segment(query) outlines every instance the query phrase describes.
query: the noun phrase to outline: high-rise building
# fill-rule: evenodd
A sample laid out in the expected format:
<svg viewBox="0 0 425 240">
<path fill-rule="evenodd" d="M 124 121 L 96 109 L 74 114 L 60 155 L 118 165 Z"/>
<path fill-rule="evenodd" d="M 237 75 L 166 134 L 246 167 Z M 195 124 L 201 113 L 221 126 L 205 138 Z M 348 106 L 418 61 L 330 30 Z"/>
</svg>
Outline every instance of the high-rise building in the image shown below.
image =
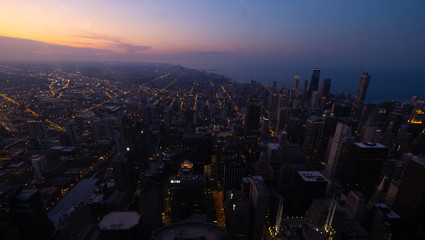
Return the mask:
<svg viewBox="0 0 425 240">
<path fill-rule="evenodd" d="M 249 130 L 257 130 L 260 126 L 261 105 L 261 101 L 255 100 L 249 100 L 248 102 L 248 106 L 246 122 L 246 128 Z"/>
<path fill-rule="evenodd" d="M 353 104 L 353 108 L 351 113 L 351 117 L 358 119 L 360 116 L 362 110 L 368 87 L 371 76 L 366 72 L 363 72 L 363 73 L 360 79 L 359 83 L 354 100 Z"/>
<path fill-rule="evenodd" d="M 327 181 L 320 172 L 316 171 L 297 171 L 295 178 L 294 187 L 288 199 L 288 204 L 285 204 L 287 209 L 286 211 L 289 215 L 296 216 L 304 216 L 305 210 L 306 212 L 314 199 L 324 197 L 326 191 L 327 185 Z"/>
<path fill-rule="evenodd" d="M 325 96 L 326 100 L 329 96 L 331 84 L 331 79 L 327 78 L 325 78 L 322 83 L 321 87 L 320 92 L 321 97 L 324 98 Z"/>
<path fill-rule="evenodd" d="M 232 189 L 239 189 L 242 181 L 242 178 L 246 176 L 246 169 L 242 161 L 225 161 L 224 164 L 224 188 L 225 192 Z"/>
<path fill-rule="evenodd" d="M 423 214 L 425 210 L 425 159 L 416 156 L 412 156 L 408 164 L 407 169 L 399 188 L 391 208 L 398 214 L 399 214 L 402 220 L 402 228 L 404 229 L 404 233 L 409 235 L 415 233 L 418 227 L 424 228 L 425 226 L 423 219 Z"/>
<path fill-rule="evenodd" d="M 347 159 L 344 165 L 343 173 L 340 178 L 340 183 L 348 190 L 357 190 L 363 193 L 368 200 L 374 191 L 377 184 L 379 184 L 379 177 L 385 160 L 387 156 L 388 148 L 382 144 L 367 142 L 355 142 L 350 145 Z"/>
<path fill-rule="evenodd" d="M 226 228 L 232 240 L 233 239 L 247 239 L 249 230 L 249 200 L 242 191 L 228 191 L 226 195 L 226 201 L 224 202 L 225 208 L 225 212 Z"/>
<path fill-rule="evenodd" d="M 266 214 L 270 206 L 271 197 L 270 193 L 261 176 L 253 176 L 249 178 L 250 184 L 249 199 L 251 212 L 250 215 L 250 223 L 251 239 L 261 239 L 266 221 Z"/>
<path fill-rule="evenodd" d="M 309 87 L 308 91 L 307 98 L 310 98 L 313 91 L 316 90 L 316 91 L 318 90 L 320 74 L 320 70 L 319 68 L 315 68 L 313 71 Z"/>
<path fill-rule="evenodd" d="M 169 177 L 169 187 L 171 207 L 171 215 L 173 223 L 186 219 L 192 214 L 202 214 L 206 212 L 204 201 L 204 189 L 206 180 L 204 175 L 193 175 L 193 163 L 187 160 L 185 160 L 181 165 L 181 170 L 179 175 L 173 175 Z"/>
<path fill-rule="evenodd" d="M 325 120 L 323 117 L 313 116 L 308 119 L 308 120 L 306 124 L 304 136 L 303 146 L 303 150 L 306 152 L 307 156 L 314 163 L 312 164 L 317 163 L 320 153 L 319 151 L 323 151 L 323 146 L 321 145 L 322 141 L 323 131 L 324 133 Z"/>
<path fill-rule="evenodd" d="M 351 142 L 355 142 L 355 137 L 351 134 L 352 132 L 351 127 L 343 123 L 338 123 L 334 136 L 330 139 L 330 148 L 328 156 L 326 158 L 327 162 L 324 172 L 325 177 L 327 177 L 329 181 L 333 181 L 341 175 L 344 164 L 347 156 L 348 148 Z"/>
<path fill-rule="evenodd" d="M 300 77 L 297 75 L 295 75 L 293 81 L 291 85 L 291 89 L 298 89 L 299 81 L 300 81 Z"/>
<path fill-rule="evenodd" d="M 136 178 L 135 180 L 132 164 L 128 156 L 128 152 L 123 152 L 125 153 L 119 153 L 114 157 L 112 161 L 113 171 L 114 178 L 116 183 L 117 189 L 127 191 L 128 194 L 133 193 L 133 192 L 135 188 L 135 184 Z"/>
</svg>

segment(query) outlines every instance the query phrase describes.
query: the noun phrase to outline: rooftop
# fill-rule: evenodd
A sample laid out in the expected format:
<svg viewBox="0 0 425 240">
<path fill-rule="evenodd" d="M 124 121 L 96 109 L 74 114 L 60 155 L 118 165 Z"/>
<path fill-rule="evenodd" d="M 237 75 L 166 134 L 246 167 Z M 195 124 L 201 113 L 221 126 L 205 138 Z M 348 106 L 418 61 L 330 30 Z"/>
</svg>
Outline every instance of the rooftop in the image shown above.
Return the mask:
<svg viewBox="0 0 425 240">
<path fill-rule="evenodd" d="M 358 147 L 365 148 L 387 148 L 387 147 L 379 143 L 367 142 L 355 142 L 354 144 L 358 146 Z"/>
<path fill-rule="evenodd" d="M 228 237 L 226 230 L 212 224 L 195 221 L 183 221 L 160 228 L 156 230 L 152 233 L 151 239 L 158 240 L 164 240 L 187 239 L 194 239 L 215 240 L 219 240 L 224 239 Z"/>
<path fill-rule="evenodd" d="M 88 202 L 88 201 L 96 188 L 96 183 L 98 180 L 93 177 L 89 179 L 84 179 L 79 182 L 52 210 L 48 212 L 48 216 L 50 220 L 54 223 L 55 227 L 58 228 L 60 220 L 63 216 L 69 213 L 69 210 L 74 208 L 83 202 Z"/>
<path fill-rule="evenodd" d="M 320 182 L 327 181 L 320 172 L 316 171 L 298 171 L 298 173 L 304 181 L 309 182 Z"/>
<path fill-rule="evenodd" d="M 139 223 L 140 217 L 140 215 L 136 212 L 110 212 L 110 213 L 103 217 L 99 225 L 100 230 L 116 230 L 129 229 L 135 226 Z"/>
</svg>

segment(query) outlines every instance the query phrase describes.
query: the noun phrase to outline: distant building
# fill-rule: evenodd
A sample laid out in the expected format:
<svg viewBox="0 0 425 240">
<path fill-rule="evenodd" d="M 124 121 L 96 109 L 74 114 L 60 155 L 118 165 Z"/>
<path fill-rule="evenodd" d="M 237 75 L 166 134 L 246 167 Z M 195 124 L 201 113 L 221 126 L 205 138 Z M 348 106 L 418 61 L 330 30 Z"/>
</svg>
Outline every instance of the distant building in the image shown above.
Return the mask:
<svg viewBox="0 0 425 240">
<path fill-rule="evenodd" d="M 353 104 L 353 108 L 350 116 L 356 119 L 359 119 L 362 110 L 368 87 L 371 76 L 366 72 L 363 72 L 363 73 L 360 79 L 359 83 L 354 100 Z"/>
<path fill-rule="evenodd" d="M 315 68 L 313 71 L 309 87 L 307 95 L 308 98 L 310 98 L 314 90 L 316 90 L 317 91 L 319 86 L 320 70 L 319 68 Z"/>
<path fill-rule="evenodd" d="M 328 99 L 329 97 L 330 90 L 331 84 L 331 79 L 327 78 L 325 78 L 322 83 L 320 91 L 320 95 L 322 99 L 325 98 L 323 99 Z"/>
<path fill-rule="evenodd" d="M 291 89 L 298 89 L 299 81 L 300 81 L 300 77 L 297 75 L 295 75 L 293 81 L 291 85 Z"/>
</svg>

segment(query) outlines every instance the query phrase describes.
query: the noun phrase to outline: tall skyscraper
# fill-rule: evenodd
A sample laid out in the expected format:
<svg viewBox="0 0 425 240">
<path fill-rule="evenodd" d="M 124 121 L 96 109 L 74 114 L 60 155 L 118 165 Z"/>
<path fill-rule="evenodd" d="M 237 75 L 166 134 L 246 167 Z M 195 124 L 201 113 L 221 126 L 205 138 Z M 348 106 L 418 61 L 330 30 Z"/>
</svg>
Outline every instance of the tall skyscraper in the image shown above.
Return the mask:
<svg viewBox="0 0 425 240">
<path fill-rule="evenodd" d="M 325 120 L 323 117 L 311 116 L 308 120 L 306 124 L 304 136 L 303 146 L 302 146 L 304 151 L 306 152 L 308 158 L 311 159 L 312 163 L 315 164 L 319 160 L 318 158 L 320 155 L 321 147 L 323 132 L 324 132 Z"/>
<path fill-rule="evenodd" d="M 310 98 L 313 91 L 316 90 L 316 91 L 318 90 L 320 74 L 320 70 L 319 68 L 315 68 L 313 71 L 309 87 L 308 92 L 307 98 Z"/>
<path fill-rule="evenodd" d="M 408 164 L 407 169 L 393 203 L 391 208 L 398 214 L 399 214 L 402 220 L 402 226 L 405 234 L 410 235 L 415 233 L 418 227 L 425 227 L 425 224 L 423 220 L 423 215 L 425 208 L 425 159 L 416 156 L 412 156 Z"/>
<path fill-rule="evenodd" d="M 320 95 L 323 100 L 323 98 L 327 99 L 329 96 L 330 89 L 331 83 L 331 79 L 327 78 L 325 78 L 322 83 L 320 91 Z"/>
<path fill-rule="evenodd" d="M 300 81 L 300 77 L 297 75 L 295 75 L 291 86 L 291 89 L 298 89 L 299 81 Z"/>
<path fill-rule="evenodd" d="M 259 128 L 260 124 L 261 105 L 261 101 L 253 100 L 249 100 L 248 103 L 247 117 L 246 124 L 246 128 L 249 130 L 256 130 Z"/>
<path fill-rule="evenodd" d="M 250 222 L 251 235 L 251 239 L 261 239 L 266 221 L 266 214 L 270 206 L 271 197 L 270 193 L 261 176 L 253 176 L 249 178 L 250 184 L 250 188 L 249 197 L 251 213 Z"/>
<path fill-rule="evenodd" d="M 348 150 L 350 143 L 355 141 L 355 137 L 351 135 L 352 130 L 351 127 L 343 123 L 338 123 L 334 136 L 330 139 L 330 148 L 328 156 L 326 157 L 327 161 L 326 167 L 324 173 L 325 177 L 327 177 L 329 181 L 333 181 L 334 179 L 339 177 L 342 171 L 342 168 L 346 159 Z"/>
<path fill-rule="evenodd" d="M 364 102 L 369 83 L 371 77 L 367 72 L 363 72 L 363 73 L 360 79 L 355 98 L 354 99 L 352 113 L 351 112 L 351 117 L 356 118 L 356 119 L 360 117 L 361 112 Z"/>
</svg>

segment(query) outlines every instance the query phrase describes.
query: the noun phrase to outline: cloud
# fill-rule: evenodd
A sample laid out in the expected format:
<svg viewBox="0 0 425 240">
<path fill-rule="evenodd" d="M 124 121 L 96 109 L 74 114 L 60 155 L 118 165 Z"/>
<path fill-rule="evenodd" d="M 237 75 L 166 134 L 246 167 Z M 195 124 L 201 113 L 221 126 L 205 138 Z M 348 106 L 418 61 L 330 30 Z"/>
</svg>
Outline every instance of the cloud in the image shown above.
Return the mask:
<svg viewBox="0 0 425 240">
<path fill-rule="evenodd" d="M 75 37 L 83 39 L 97 40 L 101 42 L 107 49 L 111 49 L 116 51 L 120 53 L 133 54 L 141 53 L 150 50 L 151 48 L 150 46 L 136 45 L 123 42 L 120 38 L 98 34 L 93 32 L 87 32 L 86 34 L 82 35 L 75 36 Z M 87 43 L 81 42 L 81 44 L 89 44 L 91 43 Z"/>
<path fill-rule="evenodd" d="M 234 54 L 233 52 L 227 51 L 190 51 L 185 53 L 190 54 L 197 55 L 212 56 L 229 56 Z"/>
</svg>

